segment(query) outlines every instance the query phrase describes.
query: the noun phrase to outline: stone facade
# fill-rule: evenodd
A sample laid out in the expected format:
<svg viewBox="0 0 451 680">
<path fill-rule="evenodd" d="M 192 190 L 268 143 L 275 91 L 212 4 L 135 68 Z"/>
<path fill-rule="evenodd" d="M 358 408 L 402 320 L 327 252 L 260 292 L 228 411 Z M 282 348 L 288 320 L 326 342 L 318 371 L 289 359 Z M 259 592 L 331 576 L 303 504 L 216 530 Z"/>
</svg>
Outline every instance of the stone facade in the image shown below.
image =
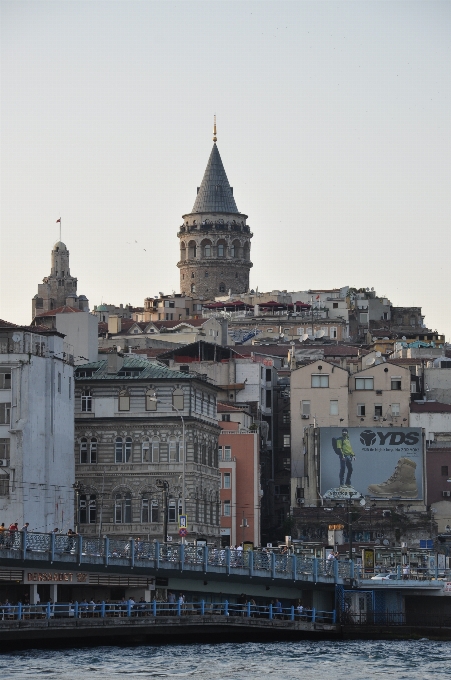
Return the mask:
<svg viewBox="0 0 451 680">
<path fill-rule="evenodd" d="M 252 266 L 250 259 L 250 242 L 252 234 L 246 222 L 248 216 L 238 211 L 233 195 L 233 190 L 229 185 L 219 152 L 215 142 L 207 166 L 192 212 L 183 216 L 184 222 L 177 233 L 180 240 L 180 260 L 177 265 L 180 270 L 180 289 L 183 294 L 211 299 L 229 292 L 233 294 L 246 293 L 249 289 L 249 273 Z"/>
<path fill-rule="evenodd" d="M 109 360 L 78 368 L 76 375 L 75 418 L 75 457 L 78 488 L 78 517 L 80 529 L 83 534 L 146 537 L 163 540 L 163 494 L 157 481 L 161 480 L 168 485 L 168 536 L 178 541 L 178 517 L 182 512 L 184 452 L 182 419 L 172 406 L 177 406 L 184 420 L 186 449 L 185 472 L 185 495 L 189 534 L 187 540 L 202 538 L 212 541 L 219 540 L 219 488 L 218 441 L 219 429 L 216 418 L 216 388 L 195 377 L 178 373 L 146 361 L 111 355 Z"/>
</svg>

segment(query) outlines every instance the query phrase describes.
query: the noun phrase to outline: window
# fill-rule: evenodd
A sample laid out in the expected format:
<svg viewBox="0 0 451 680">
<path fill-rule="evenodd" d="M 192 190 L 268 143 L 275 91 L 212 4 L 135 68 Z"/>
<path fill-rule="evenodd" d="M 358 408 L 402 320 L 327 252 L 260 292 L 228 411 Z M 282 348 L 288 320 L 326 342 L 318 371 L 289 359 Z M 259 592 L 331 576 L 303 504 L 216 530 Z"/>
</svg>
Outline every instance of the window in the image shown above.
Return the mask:
<svg viewBox="0 0 451 680">
<path fill-rule="evenodd" d="M 173 408 L 182 411 L 184 408 L 184 394 L 183 390 L 179 389 L 173 390 L 172 399 Z"/>
<path fill-rule="evenodd" d="M 151 462 L 154 463 L 158 463 L 159 461 L 159 451 L 160 443 L 158 439 L 153 439 L 152 441 L 151 458 Z"/>
<path fill-rule="evenodd" d="M 150 462 L 150 440 L 147 438 L 143 440 L 142 445 L 142 463 L 145 463 Z"/>
<path fill-rule="evenodd" d="M 191 284 L 191 293 L 195 293 L 196 291 L 196 286 L 195 284 Z M 194 274 L 193 275 L 194 277 Z"/>
<path fill-rule="evenodd" d="M 308 400 L 303 400 L 301 403 L 301 414 L 304 416 L 310 416 L 310 401 Z"/>
<path fill-rule="evenodd" d="M 132 439 L 129 437 L 125 438 L 125 443 L 121 437 L 117 437 L 115 441 L 115 461 L 117 464 L 129 462 L 131 457 L 132 449 Z"/>
<path fill-rule="evenodd" d="M 302 327 L 298 327 L 297 330 L 297 334 L 301 336 L 304 335 L 304 328 Z"/>
<path fill-rule="evenodd" d="M 130 409 L 130 396 L 127 390 L 121 390 L 119 393 L 118 406 L 118 410 L 121 411 L 129 411 Z"/>
<path fill-rule="evenodd" d="M 217 251 L 218 257 L 224 257 L 224 246 L 223 244 L 219 244 L 217 247 Z"/>
<path fill-rule="evenodd" d="M 441 475 L 444 476 L 448 477 L 449 476 L 448 471 L 448 466 L 441 466 Z"/>
<path fill-rule="evenodd" d="M 401 390 L 402 386 L 401 381 L 401 377 L 392 377 L 391 380 L 391 390 Z"/>
<path fill-rule="evenodd" d="M 225 500 L 223 504 L 223 516 L 230 517 L 231 515 L 231 504 L 230 500 Z"/>
<path fill-rule="evenodd" d="M 97 464 L 97 438 L 92 438 L 88 441 L 87 437 L 80 440 L 80 464 Z"/>
<path fill-rule="evenodd" d="M 224 293 L 226 289 L 224 283 L 220 283 L 219 286 L 219 291 L 220 293 Z"/>
<path fill-rule="evenodd" d="M 86 464 L 87 462 L 87 453 L 88 447 L 87 440 L 86 438 L 82 438 L 80 442 L 80 463 L 82 464 Z"/>
<path fill-rule="evenodd" d="M 223 478 L 223 488 L 226 489 L 230 489 L 231 487 L 231 473 L 224 473 Z"/>
<path fill-rule="evenodd" d="M 377 417 L 382 417 L 382 404 L 375 404 L 374 407 L 374 416 Z"/>
<path fill-rule="evenodd" d="M 6 438 L 1 438 L 0 441 L 0 459 L 7 460 L 11 459 L 10 458 L 10 440 Z"/>
<path fill-rule="evenodd" d="M 330 400 L 330 415 L 337 415 L 339 414 L 338 405 L 338 400 Z"/>
<path fill-rule="evenodd" d="M 234 258 L 235 256 L 235 246 L 232 244 L 229 249 L 229 253 L 231 258 Z"/>
<path fill-rule="evenodd" d="M 211 245 L 208 244 L 204 246 L 204 256 L 207 257 L 211 257 Z"/>
<path fill-rule="evenodd" d="M 155 391 L 151 389 L 150 389 L 146 391 L 145 400 L 146 398 L 146 411 L 156 411 L 157 409 L 157 396 Z"/>
<path fill-rule="evenodd" d="M 339 305 L 338 304 L 337 302 L 333 302 L 333 309 L 337 309 Z"/>
<path fill-rule="evenodd" d="M 180 455 L 179 442 L 172 438 L 169 442 L 169 462 L 172 463 L 178 463 L 180 460 Z"/>
<path fill-rule="evenodd" d="M 96 464 L 97 462 L 97 439 L 95 438 L 91 438 L 90 443 L 89 460 L 90 464 Z"/>
<path fill-rule="evenodd" d="M 398 417 L 400 414 L 400 404 L 398 403 L 396 403 L 391 405 L 391 413 L 393 417 Z"/>
<path fill-rule="evenodd" d="M 222 414 L 221 419 L 224 422 L 230 422 L 230 414 Z"/>
<path fill-rule="evenodd" d="M 287 412 L 283 412 L 282 417 L 283 424 L 289 424 L 291 421 L 291 416 L 290 411 L 285 411 Z"/>
<path fill-rule="evenodd" d="M 0 477 L 0 497 L 7 497 L 9 494 L 9 475 L 3 473 Z"/>
<path fill-rule="evenodd" d="M 272 399 L 272 395 L 271 390 L 266 390 L 265 401 L 265 407 L 267 408 L 271 408 Z"/>
<path fill-rule="evenodd" d="M 357 415 L 360 416 L 364 416 L 366 415 L 366 411 L 365 404 L 357 404 Z"/>
<path fill-rule="evenodd" d="M 168 522 L 173 523 L 177 522 L 178 516 L 182 514 L 182 500 L 175 501 L 177 500 L 170 500 L 168 506 Z M 177 512 L 177 507 L 178 509 L 178 515 Z"/>
<path fill-rule="evenodd" d="M 283 437 L 283 444 L 284 448 L 289 448 L 291 445 L 291 436 L 288 434 L 284 434 Z"/>
<path fill-rule="evenodd" d="M 152 499 L 150 497 L 147 493 L 142 496 L 141 507 L 141 523 L 157 523 L 159 520 L 159 509 L 158 500 Z"/>
<path fill-rule="evenodd" d="M 0 403 L 0 424 L 4 424 L 9 425 L 10 423 L 10 416 L 11 404 L 9 403 Z"/>
<path fill-rule="evenodd" d="M 0 372 L 0 389 L 11 389 L 11 374 L 8 370 L 8 372 Z"/>
<path fill-rule="evenodd" d="M 272 382 L 272 370 L 269 368 L 264 370 L 266 370 L 266 382 Z"/>
<path fill-rule="evenodd" d="M 79 502 L 79 520 L 81 524 L 92 524 L 96 523 L 96 494 L 81 494 Z"/>
<path fill-rule="evenodd" d="M 360 313 L 359 315 L 359 319 L 361 324 L 367 324 L 368 322 L 368 313 Z"/>
<path fill-rule="evenodd" d="M 328 388 L 329 386 L 329 375 L 317 374 L 319 375 L 312 375 L 311 378 L 311 387 L 314 388 Z"/>
<path fill-rule="evenodd" d="M 223 459 L 225 461 L 231 461 L 232 458 L 231 453 L 231 447 L 229 446 L 224 446 L 224 450 Z"/>
<path fill-rule="evenodd" d="M 131 493 L 127 491 L 115 493 L 114 504 L 114 519 L 115 523 L 131 523 L 131 512 L 132 508 L 131 501 Z"/>
<path fill-rule="evenodd" d="M 92 395 L 90 390 L 84 390 L 82 391 L 81 400 L 81 408 L 82 412 L 92 412 Z"/>
<path fill-rule="evenodd" d="M 356 378 L 355 381 L 355 389 L 358 390 L 373 390 L 374 388 L 374 378 Z"/>
<path fill-rule="evenodd" d="M 330 338 L 332 339 L 336 339 L 337 337 L 337 328 L 335 327 L 330 327 Z"/>
</svg>

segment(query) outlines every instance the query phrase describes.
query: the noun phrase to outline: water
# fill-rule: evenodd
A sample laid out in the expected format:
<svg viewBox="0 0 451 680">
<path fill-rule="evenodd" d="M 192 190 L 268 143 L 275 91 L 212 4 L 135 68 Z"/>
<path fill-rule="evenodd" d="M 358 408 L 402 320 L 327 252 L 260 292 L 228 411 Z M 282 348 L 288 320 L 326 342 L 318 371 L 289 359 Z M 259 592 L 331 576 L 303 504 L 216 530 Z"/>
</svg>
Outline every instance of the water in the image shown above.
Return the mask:
<svg viewBox="0 0 451 680">
<path fill-rule="evenodd" d="M 127 676 L 127 680 L 139 679 L 170 678 L 177 680 L 244 680 L 266 676 L 273 680 L 333 680 L 345 678 L 349 680 L 391 679 L 402 680 L 436 680 L 451 676 L 451 643 L 422 640 L 418 641 L 283 642 L 206 645 L 181 645 L 118 647 L 102 647 L 55 651 L 38 650 L 4 653 L 0 655 L 0 678 L 5 679 L 24 680 L 48 678 L 62 680 L 108 680 Z M 1 650 L 6 649 L 3 642 Z"/>
</svg>

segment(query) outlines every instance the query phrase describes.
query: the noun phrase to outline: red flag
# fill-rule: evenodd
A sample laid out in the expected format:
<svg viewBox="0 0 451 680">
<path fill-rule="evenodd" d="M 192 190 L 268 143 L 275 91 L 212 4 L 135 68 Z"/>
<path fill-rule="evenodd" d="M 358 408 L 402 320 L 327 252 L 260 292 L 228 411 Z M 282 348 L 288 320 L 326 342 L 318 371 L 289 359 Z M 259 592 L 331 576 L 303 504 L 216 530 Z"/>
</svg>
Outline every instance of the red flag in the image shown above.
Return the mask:
<svg viewBox="0 0 451 680">
<path fill-rule="evenodd" d="M 317 295 L 316 298 L 316 300 L 319 300 L 320 299 L 320 295 Z"/>
<path fill-rule="evenodd" d="M 60 218 L 55 222 L 57 223 L 61 223 L 61 218 Z"/>
</svg>

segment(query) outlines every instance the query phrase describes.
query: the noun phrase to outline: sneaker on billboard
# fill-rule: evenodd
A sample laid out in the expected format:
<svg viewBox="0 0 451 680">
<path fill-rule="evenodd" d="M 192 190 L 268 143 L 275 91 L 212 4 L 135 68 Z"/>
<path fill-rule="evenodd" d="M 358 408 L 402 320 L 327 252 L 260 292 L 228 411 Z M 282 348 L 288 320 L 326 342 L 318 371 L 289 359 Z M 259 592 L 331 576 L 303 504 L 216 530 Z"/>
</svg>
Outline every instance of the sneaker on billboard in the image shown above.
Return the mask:
<svg viewBox="0 0 451 680">
<path fill-rule="evenodd" d="M 368 490 L 371 495 L 386 496 L 399 496 L 407 498 L 415 498 L 418 494 L 418 489 L 415 476 L 416 462 L 408 458 L 400 458 L 396 467 L 389 479 L 382 483 L 369 485 Z"/>
</svg>

